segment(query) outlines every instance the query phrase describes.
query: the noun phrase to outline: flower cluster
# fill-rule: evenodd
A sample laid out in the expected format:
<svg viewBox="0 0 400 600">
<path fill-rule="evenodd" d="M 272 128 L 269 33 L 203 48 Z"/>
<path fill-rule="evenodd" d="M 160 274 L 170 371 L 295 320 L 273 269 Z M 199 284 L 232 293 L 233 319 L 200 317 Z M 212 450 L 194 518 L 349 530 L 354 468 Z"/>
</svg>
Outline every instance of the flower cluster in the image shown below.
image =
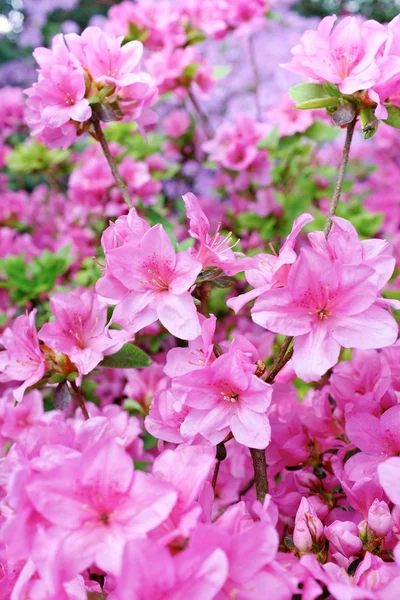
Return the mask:
<svg viewBox="0 0 400 600">
<path fill-rule="evenodd" d="M 51 49 L 39 48 L 33 53 L 39 66 L 39 81 L 26 91 L 29 99 L 27 119 L 33 134 L 50 147 L 61 147 L 65 149 L 73 143 L 77 136 L 87 130 L 90 119 L 94 116 L 104 121 L 127 118 L 146 124 L 154 120 L 149 107 L 156 99 L 157 91 L 150 76 L 140 71 L 140 61 L 143 50 L 142 44 L 136 40 L 122 46 L 121 39 L 115 38 L 96 27 L 89 27 L 80 35 L 74 34 L 58 35 L 54 38 Z"/>
<path fill-rule="evenodd" d="M 306 31 L 302 37 L 300 43 L 292 49 L 293 60 L 284 66 L 290 70 L 320 82 L 329 82 L 337 85 L 341 93 L 345 95 L 358 94 L 364 106 L 374 106 L 377 119 L 387 119 L 389 115 L 386 104 L 400 108 L 399 98 L 400 30 L 400 20 L 398 16 L 386 26 L 372 20 L 360 22 L 354 17 L 346 17 L 337 23 L 335 14 L 322 20 L 316 31 Z"/>
</svg>

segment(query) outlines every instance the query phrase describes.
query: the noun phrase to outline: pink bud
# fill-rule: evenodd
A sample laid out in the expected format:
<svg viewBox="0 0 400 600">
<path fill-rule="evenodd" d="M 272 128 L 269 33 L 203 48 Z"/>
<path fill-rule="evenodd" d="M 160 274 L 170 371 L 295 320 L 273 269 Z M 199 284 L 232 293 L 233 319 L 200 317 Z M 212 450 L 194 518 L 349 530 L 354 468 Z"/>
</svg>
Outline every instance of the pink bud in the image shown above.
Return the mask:
<svg viewBox="0 0 400 600">
<path fill-rule="evenodd" d="M 356 555 L 361 549 L 363 544 L 358 535 L 358 528 L 355 523 L 348 521 L 343 522 L 336 519 L 330 526 L 326 527 L 324 532 L 331 545 L 340 553 L 349 558 L 350 557 Z"/>
<path fill-rule="evenodd" d="M 388 506 L 386 502 L 375 499 L 372 504 L 369 510 L 368 515 L 368 524 L 370 529 L 379 537 L 385 537 L 390 531 L 392 529 L 393 523 L 392 517 Z"/>
<path fill-rule="evenodd" d="M 313 543 L 318 542 L 323 535 L 324 526 L 322 522 L 318 517 L 313 507 L 310 503 L 307 498 L 303 497 L 296 515 L 295 522 L 295 526 L 293 534 L 293 539 L 295 547 L 301 552 L 310 552 L 313 548 Z"/>
</svg>

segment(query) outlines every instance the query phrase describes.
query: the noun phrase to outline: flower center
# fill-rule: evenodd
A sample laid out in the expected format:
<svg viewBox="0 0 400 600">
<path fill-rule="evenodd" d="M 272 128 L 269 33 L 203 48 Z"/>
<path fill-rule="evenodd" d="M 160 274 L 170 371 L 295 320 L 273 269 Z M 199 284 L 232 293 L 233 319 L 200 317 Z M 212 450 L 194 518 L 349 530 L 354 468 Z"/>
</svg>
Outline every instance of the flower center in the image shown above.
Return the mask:
<svg viewBox="0 0 400 600">
<path fill-rule="evenodd" d="M 330 312 L 325 308 L 322 309 L 317 312 L 319 313 L 317 313 L 320 319 L 320 320 L 327 319 L 332 313 Z"/>
<path fill-rule="evenodd" d="M 231 403 L 235 403 L 237 402 L 239 398 L 239 394 L 232 391 L 230 393 L 228 392 L 222 391 L 220 392 L 224 400 Z"/>
</svg>

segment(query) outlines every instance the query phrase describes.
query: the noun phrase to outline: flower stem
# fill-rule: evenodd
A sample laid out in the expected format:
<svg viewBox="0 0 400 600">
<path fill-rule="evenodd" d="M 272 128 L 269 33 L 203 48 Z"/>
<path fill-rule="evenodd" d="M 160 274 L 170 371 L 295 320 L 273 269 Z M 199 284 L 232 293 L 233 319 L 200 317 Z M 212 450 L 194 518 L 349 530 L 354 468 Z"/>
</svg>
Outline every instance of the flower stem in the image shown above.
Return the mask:
<svg viewBox="0 0 400 600">
<path fill-rule="evenodd" d="M 133 207 L 133 204 L 129 194 L 128 189 L 126 182 L 120 174 L 115 160 L 111 153 L 108 143 L 104 135 L 101 125 L 100 121 L 97 117 L 93 116 L 92 118 L 92 122 L 94 129 L 97 138 L 100 143 L 101 147 L 110 167 L 113 176 L 119 189 L 120 190 L 124 200 L 130 209 Z"/>
<path fill-rule="evenodd" d="M 257 56 L 255 46 L 255 42 L 254 35 L 250 36 L 248 41 L 249 45 L 249 49 L 250 63 L 253 71 L 254 81 L 254 92 L 256 112 L 256 116 L 258 121 L 262 121 L 262 112 L 260 94 L 260 75 L 258 66 L 257 61 Z"/>
<path fill-rule="evenodd" d="M 89 414 L 86 407 L 84 398 L 75 381 L 72 381 L 71 384 L 72 389 L 77 402 L 79 407 L 81 408 L 85 420 L 89 420 Z"/>
<path fill-rule="evenodd" d="M 293 351 L 292 347 L 287 353 L 287 351 L 293 339 L 293 337 L 287 336 L 283 342 L 280 348 L 272 366 L 264 380 L 268 383 L 272 383 L 275 377 L 292 357 Z"/>
<path fill-rule="evenodd" d="M 256 487 L 256 496 L 259 501 L 263 503 L 268 492 L 267 468 L 266 463 L 265 453 L 265 449 L 258 449 L 250 448 L 250 451 L 253 463 L 255 483 Z"/>
<path fill-rule="evenodd" d="M 211 139 L 214 135 L 214 130 L 207 115 L 202 109 L 193 92 L 190 87 L 188 90 L 188 96 L 198 117 L 207 138 Z"/>
<path fill-rule="evenodd" d="M 332 217 L 334 216 L 340 197 L 345 173 L 349 158 L 349 154 L 353 136 L 358 115 L 357 113 L 353 120 L 348 124 L 347 128 L 346 137 L 341 159 L 339 166 L 337 178 L 326 221 L 324 228 L 325 237 L 327 238 L 332 226 Z"/>
</svg>

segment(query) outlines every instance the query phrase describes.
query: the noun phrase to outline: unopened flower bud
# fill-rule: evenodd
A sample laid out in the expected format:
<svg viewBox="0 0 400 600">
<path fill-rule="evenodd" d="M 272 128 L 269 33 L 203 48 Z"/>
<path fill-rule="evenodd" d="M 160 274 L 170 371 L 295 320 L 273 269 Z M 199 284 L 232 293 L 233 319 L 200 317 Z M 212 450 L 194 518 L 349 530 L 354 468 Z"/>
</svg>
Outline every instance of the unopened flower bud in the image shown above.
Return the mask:
<svg viewBox="0 0 400 600">
<path fill-rule="evenodd" d="M 331 545 L 340 553 L 348 558 L 357 554 L 361 550 L 363 545 L 361 540 L 358 536 L 359 532 L 356 524 L 350 521 L 343 522 L 338 520 L 333 522 L 330 526 L 326 527 L 324 532 Z"/>
<path fill-rule="evenodd" d="M 393 524 L 393 520 L 388 506 L 386 502 L 375 499 L 370 508 L 368 514 L 368 525 L 371 530 L 376 536 L 381 537 L 385 537 L 389 533 L 392 528 Z"/>
<path fill-rule="evenodd" d="M 307 498 L 303 497 L 296 515 L 294 532 L 293 533 L 293 540 L 296 547 L 300 552 L 304 553 L 312 551 L 313 547 L 313 544 L 319 542 L 323 536 L 324 527 L 322 522 L 318 517 L 313 507 L 309 502 Z"/>
</svg>

